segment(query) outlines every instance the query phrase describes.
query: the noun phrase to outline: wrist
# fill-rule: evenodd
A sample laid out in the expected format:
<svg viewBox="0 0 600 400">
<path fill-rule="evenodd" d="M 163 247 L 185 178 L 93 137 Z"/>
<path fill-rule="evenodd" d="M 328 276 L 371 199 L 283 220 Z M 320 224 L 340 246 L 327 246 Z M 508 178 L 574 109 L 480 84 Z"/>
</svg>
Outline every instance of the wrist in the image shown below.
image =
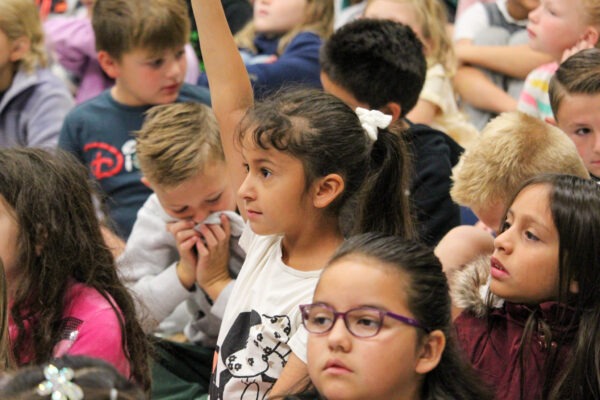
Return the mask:
<svg viewBox="0 0 600 400">
<path fill-rule="evenodd" d="M 195 275 L 194 271 L 187 266 L 184 262 L 180 261 L 176 265 L 176 272 L 178 279 L 179 277 L 180 282 L 184 288 L 189 291 L 194 287 L 195 281 Z"/>
<path fill-rule="evenodd" d="M 218 297 L 225 287 L 233 280 L 228 275 L 222 277 L 216 278 L 206 282 L 198 283 L 198 285 L 210 298 L 214 302 Z"/>
</svg>

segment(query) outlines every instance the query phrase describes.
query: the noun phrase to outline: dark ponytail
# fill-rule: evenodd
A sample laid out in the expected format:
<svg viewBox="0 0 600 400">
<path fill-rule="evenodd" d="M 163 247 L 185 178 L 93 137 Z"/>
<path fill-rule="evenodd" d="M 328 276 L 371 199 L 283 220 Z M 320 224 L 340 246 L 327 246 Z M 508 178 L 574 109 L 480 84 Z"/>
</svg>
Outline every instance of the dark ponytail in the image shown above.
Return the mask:
<svg viewBox="0 0 600 400">
<path fill-rule="evenodd" d="M 410 210 L 409 201 L 407 190 L 409 183 L 410 163 L 405 141 L 401 135 L 390 130 L 384 129 L 379 129 L 377 140 L 373 143 L 370 158 L 369 171 L 359 194 L 358 211 L 359 216 L 354 227 L 353 233 L 379 232 L 384 234 L 401 236 L 408 239 L 415 238 L 416 234 Z"/>
<path fill-rule="evenodd" d="M 264 148 L 274 148 L 296 157 L 303 163 L 307 188 L 315 179 L 331 174 L 338 174 L 344 179 L 344 190 L 329 206 L 327 211 L 339 219 L 342 232 L 351 234 L 372 231 L 403 236 L 409 238 L 415 237 L 413 223 L 410 214 L 407 192 L 409 185 L 409 157 L 401 134 L 380 128 L 378 138 L 375 142 L 368 136 L 355 112 L 335 96 L 317 90 L 304 88 L 284 90 L 255 105 L 241 122 L 239 141 L 246 135 L 250 135 L 257 146 Z"/>
</svg>

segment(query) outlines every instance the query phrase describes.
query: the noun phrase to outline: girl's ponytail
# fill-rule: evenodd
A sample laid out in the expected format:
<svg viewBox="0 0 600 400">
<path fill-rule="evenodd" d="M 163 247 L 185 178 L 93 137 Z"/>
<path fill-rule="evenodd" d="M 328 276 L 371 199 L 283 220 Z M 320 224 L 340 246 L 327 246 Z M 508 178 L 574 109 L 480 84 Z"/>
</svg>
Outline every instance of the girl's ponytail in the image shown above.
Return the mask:
<svg viewBox="0 0 600 400">
<path fill-rule="evenodd" d="M 406 144 L 400 132 L 395 132 L 387 128 L 378 128 L 377 137 L 371 148 L 369 169 L 359 195 L 358 214 L 358 219 L 353 233 L 379 232 L 389 235 L 398 235 L 408 239 L 415 238 L 416 234 L 410 210 L 408 193 L 404 189 L 409 187 L 410 166 L 409 157 Z"/>
</svg>

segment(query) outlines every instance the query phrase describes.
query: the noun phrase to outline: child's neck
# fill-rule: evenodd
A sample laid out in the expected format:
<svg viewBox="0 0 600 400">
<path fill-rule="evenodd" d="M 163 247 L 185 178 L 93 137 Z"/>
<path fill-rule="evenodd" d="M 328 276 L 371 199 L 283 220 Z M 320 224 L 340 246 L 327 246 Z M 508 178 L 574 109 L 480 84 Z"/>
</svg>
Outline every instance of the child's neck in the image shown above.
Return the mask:
<svg viewBox="0 0 600 400">
<path fill-rule="evenodd" d="M 295 235 L 284 235 L 282 243 L 282 261 L 289 267 L 302 271 L 310 271 L 322 269 L 337 249 L 344 239 L 337 225 L 337 220 L 333 221 L 325 222 L 320 225 L 312 225 L 308 224 L 303 227 L 302 231 Z"/>
</svg>

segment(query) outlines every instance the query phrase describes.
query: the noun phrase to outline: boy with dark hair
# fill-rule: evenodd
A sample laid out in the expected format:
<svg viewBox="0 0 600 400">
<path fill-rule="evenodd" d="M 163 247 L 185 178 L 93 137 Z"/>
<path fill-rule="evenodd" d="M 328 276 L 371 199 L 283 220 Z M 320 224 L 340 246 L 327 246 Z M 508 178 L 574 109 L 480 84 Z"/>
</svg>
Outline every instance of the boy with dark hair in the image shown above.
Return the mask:
<svg viewBox="0 0 600 400">
<path fill-rule="evenodd" d="M 72 152 L 89 168 L 92 175 L 98 182 L 106 199 L 106 208 L 119 236 L 127 238 L 132 228 L 137 212 L 151 193 L 150 189 L 142 183 L 135 148 L 136 144 L 133 132 L 141 127 L 145 112 L 153 105 L 177 102 L 207 102 L 206 90 L 201 88 L 183 83 L 186 70 L 185 45 L 188 41 L 190 25 L 185 0 L 103 0 L 95 2 L 92 19 L 100 65 L 106 74 L 115 80 L 115 86 L 75 108 L 66 118 L 60 135 L 59 146 Z"/>
<path fill-rule="evenodd" d="M 411 182 L 410 197 L 417 220 L 421 240 L 430 245 L 434 245 L 451 229 L 460 224 L 460 211 L 449 195 L 452 169 L 463 149 L 447 135 L 425 125 L 412 123 L 404 117 L 416 104 L 426 76 L 426 63 L 421 43 L 409 27 L 393 21 L 361 19 L 346 24 L 334 33 L 321 49 L 321 79 L 325 90 L 339 98 L 353 108 L 360 107 L 379 110 L 391 116 L 396 129 L 406 130 L 404 136 L 413 158 L 413 172 Z"/>
</svg>

